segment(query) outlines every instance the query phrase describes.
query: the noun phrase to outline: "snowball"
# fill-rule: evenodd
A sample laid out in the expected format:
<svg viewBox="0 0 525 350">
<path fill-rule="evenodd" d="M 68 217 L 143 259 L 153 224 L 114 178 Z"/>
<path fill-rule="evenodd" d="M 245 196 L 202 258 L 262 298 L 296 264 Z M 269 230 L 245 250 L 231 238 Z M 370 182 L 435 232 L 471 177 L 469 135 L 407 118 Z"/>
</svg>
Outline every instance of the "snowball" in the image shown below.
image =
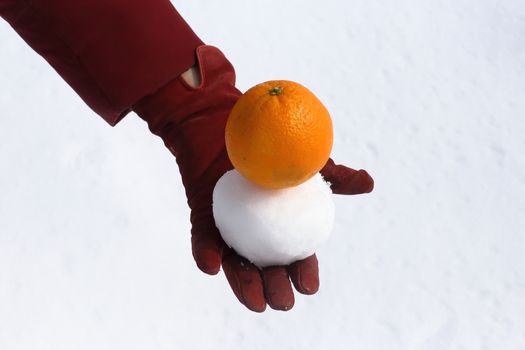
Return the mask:
<svg viewBox="0 0 525 350">
<path fill-rule="evenodd" d="M 333 228 L 334 214 L 334 205 L 331 192 L 328 185 L 319 174 L 299 186 L 276 190 L 262 188 L 252 183 L 239 174 L 235 169 L 224 174 L 217 183 L 213 195 L 213 211 L 216 224 L 225 242 L 238 253 L 260 267 L 275 265 L 287 265 L 295 261 L 303 259 L 313 254 L 321 243 L 327 239 Z"/>
</svg>

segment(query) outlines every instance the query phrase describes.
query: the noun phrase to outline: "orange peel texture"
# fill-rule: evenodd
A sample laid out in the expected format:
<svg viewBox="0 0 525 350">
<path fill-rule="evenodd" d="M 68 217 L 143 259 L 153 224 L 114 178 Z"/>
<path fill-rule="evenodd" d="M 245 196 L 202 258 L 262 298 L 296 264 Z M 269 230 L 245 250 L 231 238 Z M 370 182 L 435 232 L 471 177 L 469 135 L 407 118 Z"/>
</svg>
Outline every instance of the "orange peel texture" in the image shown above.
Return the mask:
<svg viewBox="0 0 525 350">
<path fill-rule="evenodd" d="M 296 186 L 306 181 L 316 174 L 325 164 L 329 158 L 333 142 L 333 128 L 329 112 L 317 97 L 305 87 L 295 82 L 283 80 L 263 82 L 253 87 L 241 96 L 231 111 L 226 125 L 225 134 L 226 147 L 230 160 L 240 174 L 260 186 L 273 189 L 278 189 Z"/>
</svg>

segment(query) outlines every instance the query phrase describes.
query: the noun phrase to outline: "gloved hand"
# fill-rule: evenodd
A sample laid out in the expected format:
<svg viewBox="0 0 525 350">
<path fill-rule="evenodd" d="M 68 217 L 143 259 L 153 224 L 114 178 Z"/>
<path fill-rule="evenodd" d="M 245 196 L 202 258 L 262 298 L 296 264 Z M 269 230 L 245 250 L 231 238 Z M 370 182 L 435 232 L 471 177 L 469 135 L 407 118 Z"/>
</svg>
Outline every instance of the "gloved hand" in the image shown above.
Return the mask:
<svg viewBox="0 0 525 350">
<path fill-rule="evenodd" d="M 190 219 L 192 224 L 191 235 L 193 256 L 198 266 L 203 272 L 213 275 L 219 273 L 221 265 L 234 293 L 241 303 L 251 310 L 258 312 L 264 311 L 267 303 L 274 309 L 287 310 L 294 306 L 294 298 L 290 280 L 298 292 L 305 294 L 314 294 L 319 288 L 318 263 L 315 255 L 287 266 L 268 267 L 261 271 L 254 265 L 236 253 L 224 243 L 214 222 L 212 210 L 212 195 L 215 184 L 222 175 L 233 168 L 226 152 L 224 134 L 226 122 L 231 109 L 241 94 L 235 87 L 235 73 L 232 65 L 217 48 L 205 45 L 197 48 L 196 52 L 201 78 L 200 86 L 193 88 L 180 76 L 155 93 L 142 99 L 133 108 L 136 113 L 147 122 L 151 132 L 161 137 L 167 147 L 175 156 L 181 175 L 191 213 Z M 363 170 L 356 171 L 329 160 L 321 172 L 324 178 L 331 183 L 331 187 L 334 193 L 351 194 L 370 192 L 373 188 L 373 179 Z"/>
</svg>

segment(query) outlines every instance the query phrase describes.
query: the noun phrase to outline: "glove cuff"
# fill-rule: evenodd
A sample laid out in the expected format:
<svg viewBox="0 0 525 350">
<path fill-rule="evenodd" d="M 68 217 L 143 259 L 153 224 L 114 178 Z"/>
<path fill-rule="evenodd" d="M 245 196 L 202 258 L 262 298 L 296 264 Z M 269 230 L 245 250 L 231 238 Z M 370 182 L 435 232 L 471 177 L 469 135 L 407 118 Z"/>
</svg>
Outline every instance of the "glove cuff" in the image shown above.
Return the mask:
<svg viewBox="0 0 525 350">
<path fill-rule="evenodd" d="M 133 106 L 133 110 L 144 120 L 148 123 L 148 127 L 152 133 L 161 137 L 166 144 L 175 155 L 180 151 L 179 147 L 180 141 L 173 138 L 174 129 L 188 129 L 183 124 L 204 117 L 206 121 L 197 123 L 201 128 L 197 134 L 204 137 L 215 129 L 206 126 L 220 127 L 224 128 L 230 109 L 241 94 L 235 87 L 235 72 L 232 65 L 218 48 L 204 44 L 196 49 L 196 56 L 202 83 L 196 88 L 190 87 L 181 76 L 174 79 L 153 94 L 143 98 Z"/>
</svg>

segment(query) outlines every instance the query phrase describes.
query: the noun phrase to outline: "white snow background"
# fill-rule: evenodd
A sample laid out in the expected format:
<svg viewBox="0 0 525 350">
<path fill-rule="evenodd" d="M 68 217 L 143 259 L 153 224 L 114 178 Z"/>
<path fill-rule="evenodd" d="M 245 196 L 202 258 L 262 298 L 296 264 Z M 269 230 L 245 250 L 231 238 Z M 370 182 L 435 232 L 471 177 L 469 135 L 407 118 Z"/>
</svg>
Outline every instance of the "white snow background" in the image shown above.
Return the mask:
<svg viewBox="0 0 525 350">
<path fill-rule="evenodd" d="M 189 215 L 175 160 L 141 120 L 132 113 L 113 129 L 92 112 L 45 62 L 28 47 L 4 21 L 0 21 L 0 350 L 123 349 L 468 349 L 525 350 L 525 2 L 521 0 L 280 1 L 193 1 L 173 2 L 203 40 L 221 48 L 236 67 L 239 88 L 244 91 L 256 83 L 272 79 L 287 79 L 301 82 L 319 96 L 331 112 L 335 129 L 334 160 L 369 171 L 376 179 L 376 190 L 370 195 L 336 198 L 336 227 L 328 243 L 320 250 L 321 288 L 317 296 L 296 296 L 296 306 L 289 312 L 251 313 L 236 301 L 223 275 L 209 277 L 197 269 L 190 254 Z"/>
</svg>

